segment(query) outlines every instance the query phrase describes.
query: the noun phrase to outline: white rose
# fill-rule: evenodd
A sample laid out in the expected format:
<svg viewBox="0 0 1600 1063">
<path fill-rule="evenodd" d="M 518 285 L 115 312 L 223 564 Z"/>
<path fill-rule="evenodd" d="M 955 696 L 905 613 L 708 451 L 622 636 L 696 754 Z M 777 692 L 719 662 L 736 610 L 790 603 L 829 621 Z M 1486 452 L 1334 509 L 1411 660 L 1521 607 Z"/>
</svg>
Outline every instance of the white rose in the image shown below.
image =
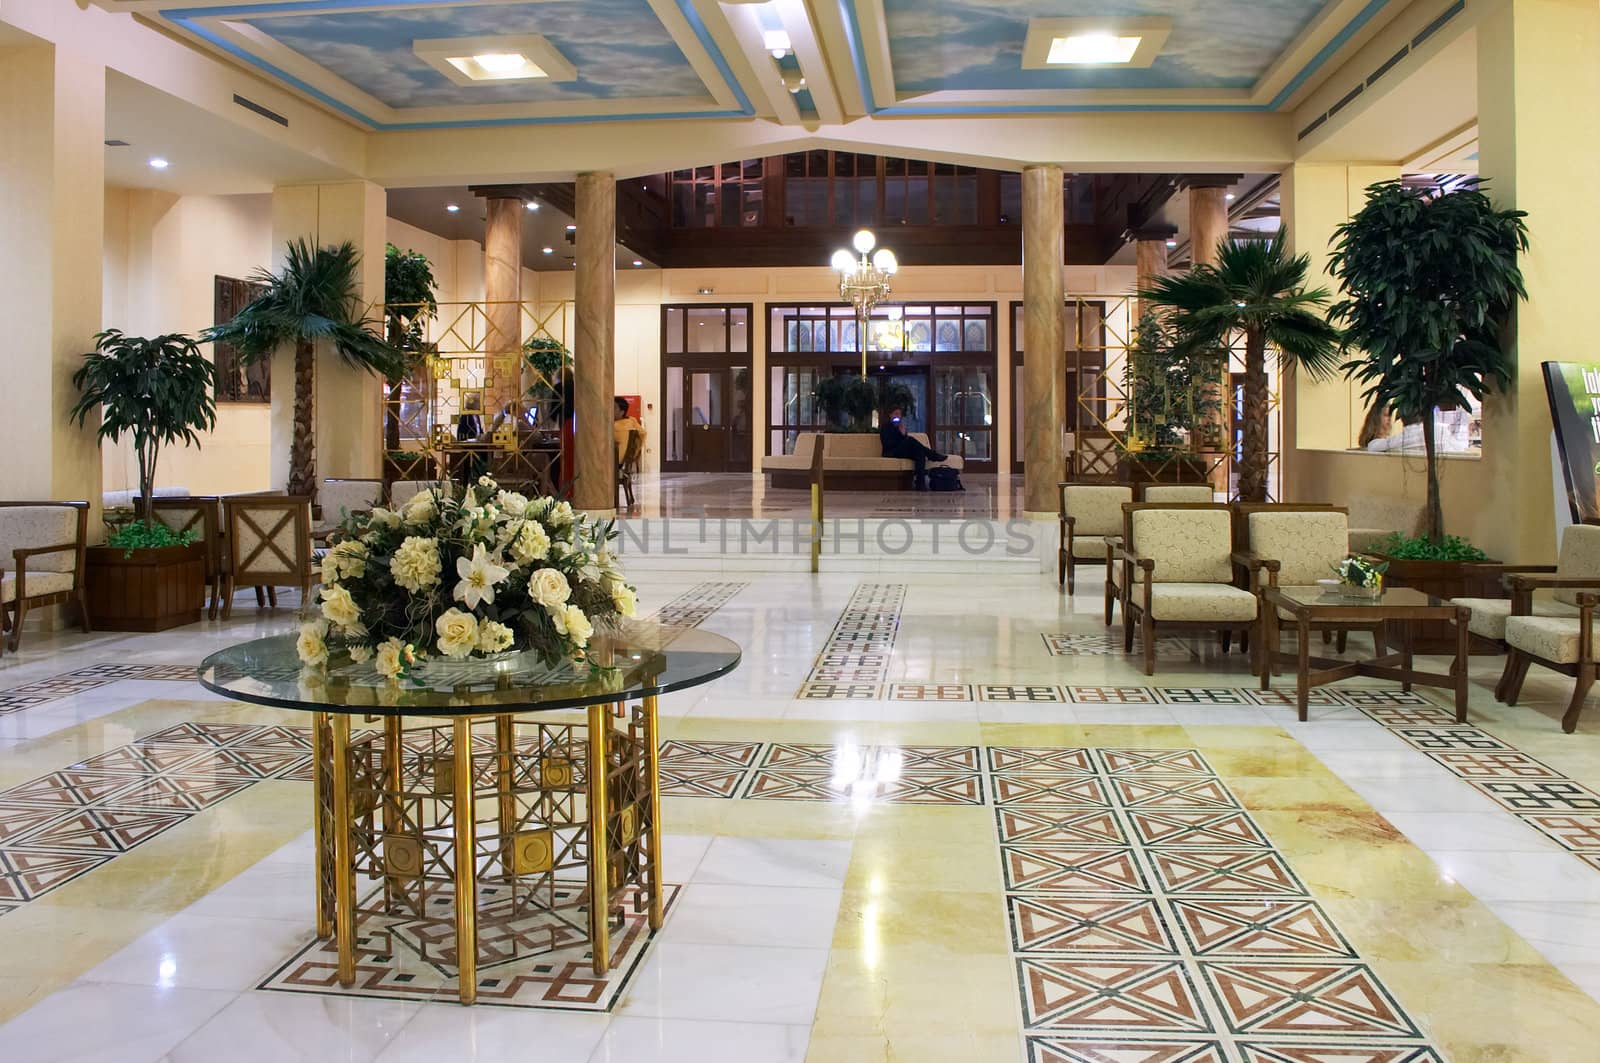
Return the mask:
<svg viewBox="0 0 1600 1063">
<path fill-rule="evenodd" d="M 527 497 L 517 492 L 508 492 L 501 490 L 496 497 L 496 501 L 500 509 L 514 517 L 521 517 L 526 514 L 529 504 Z"/>
<path fill-rule="evenodd" d="M 479 634 L 478 649 L 485 654 L 497 653 L 512 647 L 515 636 L 510 628 L 498 622 L 486 620 L 479 625 Z"/>
<path fill-rule="evenodd" d="M 323 587 L 321 611 L 323 617 L 340 630 L 353 628 L 360 623 L 360 610 L 347 589 L 343 587 Z"/>
<path fill-rule="evenodd" d="M 517 562 L 523 564 L 548 557 L 550 546 L 550 538 L 541 525 L 535 520 L 525 520 L 510 546 L 510 553 Z"/>
<path fill-rule="evenodd" d="M 371 509 L 369 519 L 369 527 L 376 528 L 385 528 L 399 526 L 401 519 L 398 513 L 384 507 L 376 506 Z"/>
<path fill-rule="evenodd" d="M 563 605 L 570 599 L 571 589 L 566 577 L 559 570 L 551 568 L 541 568 L 530 576 L 528 587 L 529 597 L 536 603 L 549 609 Z"/>
<path fill-rule="evenodd" d="M 453 608 L 440 616 L 435 623 L 438 650 L 448 657 L 463 658 L 469 655 L 477 646 L 479 634 L 477 619 L 472 615 Z"/>
<path fill-rule="evenodd" d="M 379 674 L 389 678 L 397 676 L 405 665 L 404 657 L 405 645 L 399 638 L 391 638 L 378 645 L 376 650 L 375 667 Z"/>
<path fill-rule="evenodd" d="M 403 541 L 390 561 L 390 568 L 396 583 L 407 590 L 415 593 L 438 583 L 441 565 L 437 543 L 434 539 L 411 536 Z"/>
<path fill-rule="evenodd" d="M 617 583 L 611 586 L 611 596 L 619 614 L 624 617 L 634 617 L 636 610 L 636 596 L 633 589 L 624 584 Z"/>
<path fill-rule="evenodd" d="M 428 489 L 423 489 L 407 501 L 401 511 L 401 516 L 405 523 L 415 525 L 425 523 L 433 519 L 437 513 L 437 507 L 433 492 Z"/>
<path fill-rule="evenodd" d="M 558 626 L 577 647 L 585 647 L 593 633 L 593 627 L 588 618 L 578 606 L 569 604 L 562 609 L 562 622 Z"/>
<path fill-rule="evenodd" d="M 570 502 L 562 501 L 552 507 L 549 514 L 548 521 L 553 527 L 562 527 L 572 524 L 574 519 L 574 512 Z"/>
<path fill-rule="evenodd" d="M 327 662 L 328 652 L 325 640 L 327 625 L 325 621 L 313 621 L 301 625 L 296 645 L 297 655 L 302 663 L 311 667 L 320 667 Z"/>
</svg>

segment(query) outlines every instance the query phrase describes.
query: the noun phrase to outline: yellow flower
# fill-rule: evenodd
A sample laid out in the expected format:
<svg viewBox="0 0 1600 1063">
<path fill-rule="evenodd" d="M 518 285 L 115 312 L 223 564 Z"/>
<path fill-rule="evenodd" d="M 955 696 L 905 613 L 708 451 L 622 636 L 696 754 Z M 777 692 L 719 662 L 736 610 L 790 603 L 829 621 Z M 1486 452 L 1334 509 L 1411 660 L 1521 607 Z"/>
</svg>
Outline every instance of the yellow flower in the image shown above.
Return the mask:
<svg viewBox="0 0 1600 1063">
<path fill-rule="evenodd" d="M 477 646 L 479 634 L 477 620 L 472 614 L 453 608 L 440 616 L 435 623 L 438 650 L 447 657 L 463 658 L 469 655 Z"/>
<path fill-rule="evenodd" d="M 550 546 L 550 538 L 541 525 L 535 520 L 525 520 L 510 546 L 511 557 L 521 565 L 532 561 L 545 559 L 548 555 Z"/>
<path fill-rule="evenodd" d="M 633 617 L 636 612 L 636 598 L 634 590 L 623 583 L 613 583 L 611 589 L 611 594 L 613 602 L 622 617 Z"/>
<path fill-rule="evenodd" d="M 416 593 L 438 583 L 441 569 L 437 543 L 435 539 L 410 536 L 403 541 L 390 561 L 390 566 L 395 582 L 406 590 Z"/>
<path fill-rule="evenodd" d="M 303 664 L 315 668 L 325 665 L 328 658 L 328 652 L 325 640 L 327 629 L 327 622 L 318 620 L 305 623 L 301 625 L 296 645 L 297 655 Z"/>
<path fill-rule="evenodd" d="M 549 609 L 564 605 L 570 597 L 571 591 L 570 586 L 564 574 L 553 568 L 543 568 L 533 573 L 529 580 L 528 589 L 529 597 L 536 603 Z"/>
<path fill-rule="evenodd" d="M 357 663 L 363 663 L 372 658 L 373 654 L 373 650 L 367 646 L 358 644 L 349 647 L 349 654 L 352 660 Z"/>
<path fill-rule="evenodd" d="M 367 546 L 358 540 L 344 540 L 334 545 L 323 559 L 322 570 L 324 581 L 328 583 L 335 583 L 348 578 L 359 579 L 364 575 L 368 553 Z"/>
<path fill-rule="evenodd" d="M 479 634 L 478 649 L 485 654 L 497 653 L 511 648 L 515 637 L 509 627 L 495 621 L 484 620 L 479 626 Z"/>
<path fill-rule="evenodd" d="M 379 644 L 375 656 L 375 668 L 379 674 L 392 679 L 400 673 L 407 662 L 405 655 L 405 644 L 398 638 L 390 638 Z"/>
<path fill-rule="evenodd" d="M 574 517 L 573 508 L 569 502 L 561 501 L 551 508 L 547 521 L 554 527 L 562 527 L 573 523 Z"/>
<path fill-rule="evenodd" d="M 336 586 L 323 588 L 321 592 L 322 600 L 321 610 L 322 616 L 337 628 L 342 630 L 355 627 L 360 621 L 360 610 L 347 589 Z"/>
<path fill-rule="evenodd" d="M 453 591 L 453 597 L 473 609 L 486 602 L 491 603 L 495 600 L 495 585 L 504 580 L 509 573 L 508 569 L 489 557 L 484 543 L 477 543 L 471 557 L 459 557 L 456 564 L 459 580 Z"/>
</svg>

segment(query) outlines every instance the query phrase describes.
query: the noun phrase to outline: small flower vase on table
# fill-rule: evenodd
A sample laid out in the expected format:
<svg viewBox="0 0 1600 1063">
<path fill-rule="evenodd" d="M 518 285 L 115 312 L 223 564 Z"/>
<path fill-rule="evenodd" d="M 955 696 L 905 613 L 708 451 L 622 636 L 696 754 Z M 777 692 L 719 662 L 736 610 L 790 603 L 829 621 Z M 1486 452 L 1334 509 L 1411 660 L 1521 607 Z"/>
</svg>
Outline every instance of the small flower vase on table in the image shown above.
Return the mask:
<svg viewBox="0 0 1600 1063">
<path fill-rule="evenodd" d="M 1386 562 L 1376 563 L 1361 556 L 1350 556 L 1332 566 L 1340 582 L 1340 593 L 1348 597 L 1376 600 L 1383 596 L 1383 575 L 1388 566 Z"/>
</svg>

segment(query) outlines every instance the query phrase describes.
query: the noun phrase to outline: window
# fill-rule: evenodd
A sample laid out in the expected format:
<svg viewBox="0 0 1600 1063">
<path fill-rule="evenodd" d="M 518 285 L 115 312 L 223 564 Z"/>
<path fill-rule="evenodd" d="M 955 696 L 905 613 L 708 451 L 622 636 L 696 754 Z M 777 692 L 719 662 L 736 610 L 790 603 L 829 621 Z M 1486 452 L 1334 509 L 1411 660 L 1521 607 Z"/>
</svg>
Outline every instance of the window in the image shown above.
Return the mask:
<svg viewBox="0 0 1600 1063">
<path fill-rule="evenodd" d="M 755 227 L 764 224 L 764 197 L 763 193 L 764 159 L 754 159 L 673 171 L 668 176 L 672 226 L 678 228 L 724 228 Z"/>
</svg>

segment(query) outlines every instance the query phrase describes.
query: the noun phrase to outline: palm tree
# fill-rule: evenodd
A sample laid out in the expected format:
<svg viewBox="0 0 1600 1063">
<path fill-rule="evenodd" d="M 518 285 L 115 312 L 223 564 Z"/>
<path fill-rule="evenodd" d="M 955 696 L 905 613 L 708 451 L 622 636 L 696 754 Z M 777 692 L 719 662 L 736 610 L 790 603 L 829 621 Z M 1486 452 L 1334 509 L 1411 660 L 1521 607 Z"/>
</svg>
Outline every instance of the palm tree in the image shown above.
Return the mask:
<svg viewBox="0 0 1600 1063">
<path fill-rule="evenodd" d="M 1148 305 L 1162 308 L 1180 347 L 1195 353 L 1218 352 L 1223 358 L 1234 336 L 1242 333 L 1245 349 L 1242 446 L 1238 466 L 1238 498 L 1243 501 L 1267 500 L 1269 392 L 1266 371 L 1267 347 L 1276 349 L 1283 377 L 1303 369 L 1316 379 L 1330 378 L 1339 367 L 1341 333 L 1320 312 L 1330 298 L 1327 289 L 1305 289 L 1310 258 L 1289 253 L 1283 232 L 1266 241 L 1228 239 L 1219 246 L 1217 264 L 1196 266 L 1187 273 L 1162 278 L 1137 294 Z"/>
<path fill-rule="evenodd" d="M 230 321 L 202 333 L 202 342 L 225 342 L 235 347 L 246 364 L 272 355 L 280 346 L 294 345 L 294 424 L 290 455 L 289 494 L 314 497 L 317 483 L 315 451 L 315 360 L 317 340 L 327 340 L 348 366 L 390 377 L 404 372 L 404 356 L 371 327 L 374 323 L 365 318 L 356 282 L 360 256 L 353 243 L 316 248 L 305 239 L 290 241 L 282 273 L 258 270 L 252 279 L 266 290 Z"/>
</svg>

